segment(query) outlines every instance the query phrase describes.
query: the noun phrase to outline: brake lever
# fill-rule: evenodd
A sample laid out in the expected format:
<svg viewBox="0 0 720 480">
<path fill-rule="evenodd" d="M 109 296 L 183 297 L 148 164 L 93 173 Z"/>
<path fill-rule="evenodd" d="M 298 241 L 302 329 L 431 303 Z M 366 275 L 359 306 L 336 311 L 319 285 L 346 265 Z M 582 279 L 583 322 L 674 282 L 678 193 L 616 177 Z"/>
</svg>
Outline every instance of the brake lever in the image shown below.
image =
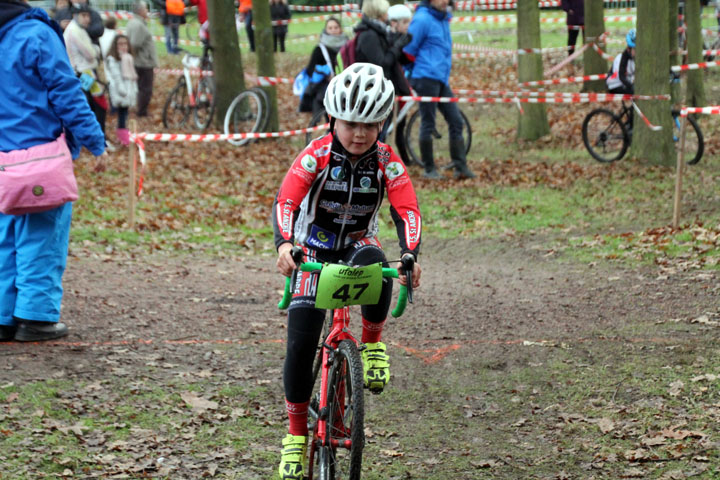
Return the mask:
<svg viewBox="0 0 720 480">
<path fill-rule="evenodd" d="M 406 255 L 401 258 L 402 267 L 404 271 L 406 276 L 406 280 L 407 298 L 409 303 L 413 303 L 413 282 L 412 275 L 413 269 L 415 262 L 414 257 L 410 255 Z"/>
</svg>

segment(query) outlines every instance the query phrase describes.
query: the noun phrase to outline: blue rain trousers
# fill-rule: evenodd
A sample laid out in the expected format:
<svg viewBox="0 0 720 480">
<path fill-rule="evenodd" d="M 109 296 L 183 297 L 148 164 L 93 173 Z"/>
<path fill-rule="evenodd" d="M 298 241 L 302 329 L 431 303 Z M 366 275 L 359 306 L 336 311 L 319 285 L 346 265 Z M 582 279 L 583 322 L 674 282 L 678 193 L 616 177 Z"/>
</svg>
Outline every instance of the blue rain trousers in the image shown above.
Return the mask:
<svg viewBox="0 0 720 480">
<path fill-rule="evenodd" d="M 62 278 L 66 265 L 73 203 L 69 202 L 50 211 L 21 215 L 10 215 L 0 214 L 0 325 L 13 326 L 16 322 L 15 317 L 22 319 L 49 322 L 58 322 L 60 318 L 61 301 L 63 293 Z"/>
</svg>

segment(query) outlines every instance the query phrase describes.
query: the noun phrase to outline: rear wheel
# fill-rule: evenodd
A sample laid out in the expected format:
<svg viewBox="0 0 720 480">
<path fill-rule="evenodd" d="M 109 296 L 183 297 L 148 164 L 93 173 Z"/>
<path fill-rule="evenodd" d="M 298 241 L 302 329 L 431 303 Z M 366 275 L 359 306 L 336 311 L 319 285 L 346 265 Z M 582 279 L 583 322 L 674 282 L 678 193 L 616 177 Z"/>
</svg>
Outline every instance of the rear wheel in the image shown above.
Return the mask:
<svg viewBox="0 0 720 480">
<path fill-rule="evenodd" d="M 622 158 L 625 154 L 628 148 L 630 141 L 628 133 L 625 126 L 613 112 L 605 109 L 596 109 L 586 116 L 583 122 L 582 129 L 582 135 L 583 141 L 589 153 L 598 161 L 606 163 L 616 161 Z"/>
<path fill-rule="evenodd" d="M 328 400 L 327 411 L 327 436 L 330 444 L 319 448 L 320 478 L 330 480 L 359 480 L 361 475 L 362 453 L 365 440 L 363 426 L 364 421 L 363 370 L 360 355 L 354 342 L 345 339 L 340 344 L 336 352 L 328 375 L 327 396 Z"/>
<path fill-rule="evenodd" d="M 688 116 L 685 137 L 685 145 L 683 157 L 684 161 L 689 165 L 693 165 L 698 163 L 702 157 L 704 152 L 704 139 L 701 131 L 694 117 Z M 678 111 L 673 111 L 673 136 L 676 152 L 679 152 L 681 145 L 681 134 L 682 118 Z"/>
<path fill-rule="evenodd" d="M 182 128 L 187 124 L 191 111 L 187 88 L 184 78 L 181 78 L 170 93 L 164 105 L 162 119 L 165 128 Z"/>
<path fill-rule="evenodd" d="M 224 121 L 224 134 L 256 133 L 260 131 L 263 117 L 263 100 L 257 92 L 250 90 L 246 90 L 239 94 L 233 101 L 227 111 Z M 236 139 L 228 140 L 233 145 L 240 146 L 245 144 L 252 140 L 251 138 Z"/>
<path fill-rule="evenodd" d="M 194 120 L 197 128 L 204 129 L 208 127 L 212 121 L 215 109 L 215 84 L 213 79 L 207 76 L 202 76 L 199 81 L 196 102 L 196 107 L 194 113 Z"/>
<path fill-rule="evenodd" d="M 416 110 L 410 118 L 407 124 L 405 138 L 407 151 L 412 162 L 420 166 L 424 166 L 420 153 L 419 144 L 419 139 L 421 120 L 420 111 Z M 450 148 L 450 144 L 449 127 L 442 114 L 437 114 L 436 119 L 435 131 L 432 133 L 433 139 L 433 149 L 435 153 L 449 154 Z M 472 130 L 468 119 L 462 110 L 459 110 L 462 120 L 462 135 L 465 142 L 465 154 L 469 152 L 472 141 Z"/>
<path fill-rule="evenodd" d="M 307 128 L 311 128 L 322 125 L 329 122 L 328 116 L 324 109 L 322 109 L 313 115 L 309 123 Z M 316 138 L 322 135 L 322 131 L 313 131 L 311 132 L 307 132 L 305 135 L 306 144 L 309 144 L 312 139 Z"/>
</svg>

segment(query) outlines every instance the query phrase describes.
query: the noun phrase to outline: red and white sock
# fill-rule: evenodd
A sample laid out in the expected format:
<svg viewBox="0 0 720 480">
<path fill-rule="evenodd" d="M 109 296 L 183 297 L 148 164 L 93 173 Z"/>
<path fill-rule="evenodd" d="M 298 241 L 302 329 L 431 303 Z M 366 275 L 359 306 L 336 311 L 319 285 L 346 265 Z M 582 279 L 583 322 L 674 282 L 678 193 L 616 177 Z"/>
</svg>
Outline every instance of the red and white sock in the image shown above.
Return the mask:
<svg viewBox="0 0 720 480">
<path fill-rule="evenodd" d="M 381 341 L 382 332 L 385 324 L 385 320 L 378 323 L 370 322 L 364 318 L 362 320 L 362 334 L 361 341 L 364 343 L 376 343 Z"/>
<path fill-rule="evenodd" d="M 308 436 L 308 411 L 309 401 L 298 403 L 289 402 L 286 398 L 286 408 L 289 419 L 289 434 L 297 436 Z"/>
</svg>

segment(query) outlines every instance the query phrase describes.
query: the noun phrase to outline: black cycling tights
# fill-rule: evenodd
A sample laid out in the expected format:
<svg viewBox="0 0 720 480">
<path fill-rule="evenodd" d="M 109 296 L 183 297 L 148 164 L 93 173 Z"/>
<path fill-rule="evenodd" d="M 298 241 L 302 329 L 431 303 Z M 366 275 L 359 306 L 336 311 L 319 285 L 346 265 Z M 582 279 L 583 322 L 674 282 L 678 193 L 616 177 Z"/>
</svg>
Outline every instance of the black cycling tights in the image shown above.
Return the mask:
<svg viewBox="0 0 720 480">
<path fill-rule="evenodd" d="M 325 317 L 325 310 L 304 307 L 290 308 L 288 315 L 288 328 L 287 347 L 283 379 L 286 399 L 293 403 L 301 403 L 307 401 L 312 393 L 312 367 Z M 385 256 L 381 248 L 373 245 L 365 245 L 355 249 L 351 248 L 340 258 L 350 265 L 367 265 L 381 262 L 387 267 Z M 371 322 L 381 322 L 385 320 L 389 310 L 392 292 L 392 280 L 383 278 L 383 286 L 378 305 L 362 305 L 362 317 Z M 354 323 L 359 326 L 359 321 Z M 355 328 L 357 334 L 359 329 Z"/>
</svg>

